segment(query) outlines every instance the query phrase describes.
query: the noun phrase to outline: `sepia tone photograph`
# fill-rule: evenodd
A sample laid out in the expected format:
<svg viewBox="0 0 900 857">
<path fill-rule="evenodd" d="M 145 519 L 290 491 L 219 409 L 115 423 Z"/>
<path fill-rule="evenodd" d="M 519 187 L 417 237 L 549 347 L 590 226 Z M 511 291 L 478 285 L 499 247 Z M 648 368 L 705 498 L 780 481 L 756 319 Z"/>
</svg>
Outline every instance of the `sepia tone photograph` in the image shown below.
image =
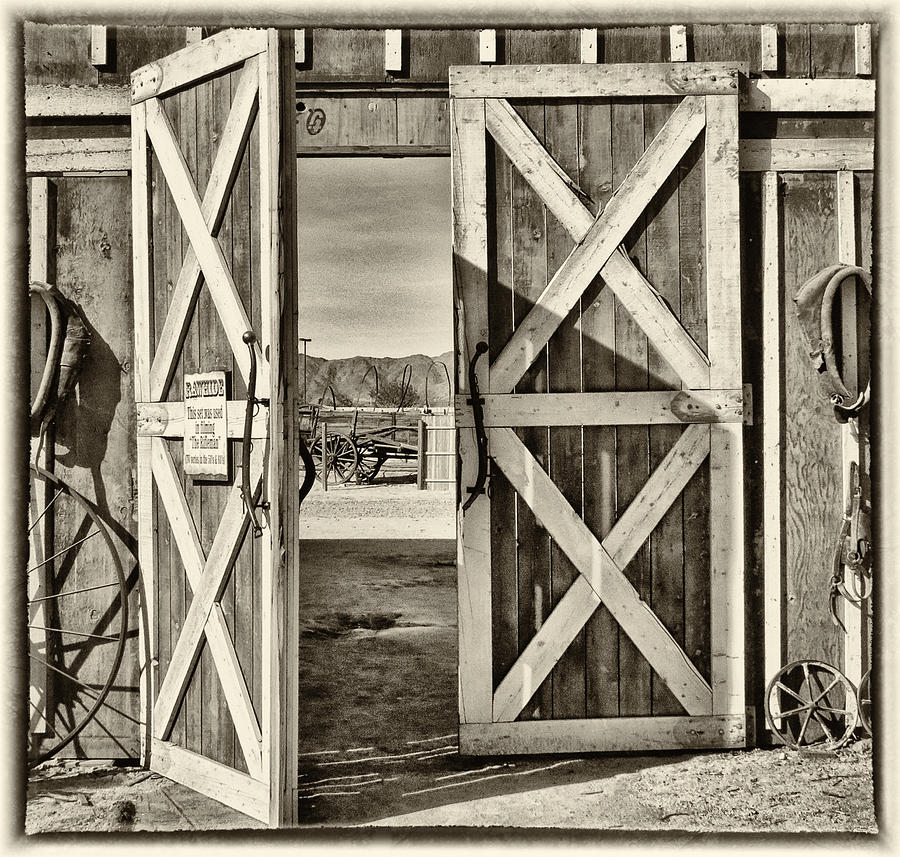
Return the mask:
<svg viewBox="0 0 900 857">
<path fill-rule="evenodd" d="M 877 372 L 879 188 L 875 151 L 880 25 L 876 14 L 778 15 L 704 21 L 594 6 L 472 13 L 415 7 L 404 16 L 372 4 L 354 12 L 309 2 L 294 11 L 122 23 L 114 16 L 24 14 L 17 25 L 23 163 L 21 309 L 30 408 L 22 448 L 21 595 L 14 654 L 23 669 L 12 761 L 21 778 L 20 843 L 99 834 L 123 844 L 149 833 L 317 837 L 381 834 L 381 841 L 487 841 L 503 833 L 584 843 L 637 833 L 648 841 L 736 834 L 877 845 L 885 829 L 880 708 L 882 595 Z"/>
</svg>

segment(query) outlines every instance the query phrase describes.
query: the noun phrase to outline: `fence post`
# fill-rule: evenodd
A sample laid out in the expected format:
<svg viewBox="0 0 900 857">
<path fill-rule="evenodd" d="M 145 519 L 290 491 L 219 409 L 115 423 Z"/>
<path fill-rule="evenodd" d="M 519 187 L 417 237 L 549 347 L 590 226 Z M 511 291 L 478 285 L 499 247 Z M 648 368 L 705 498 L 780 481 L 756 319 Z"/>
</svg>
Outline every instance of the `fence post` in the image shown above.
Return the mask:
<svg viewBox="0 0 900 857">
<path fill-rule="evenodd" d="M 425 419 L 420 417 L 418 423 L 418 447 L 417 490 L 424 490 L 426 487 L 426 470 L 427 466 L 426 459 L 426 435 L 427 429 Z"/>
<path fill-rule="evenodd" d="M 327 445 L 327 422 L 322 422 L 322 475 L 323 491 L 327 491 L 328 475 L 328 469 L 329 465 Z"/>
</svg>

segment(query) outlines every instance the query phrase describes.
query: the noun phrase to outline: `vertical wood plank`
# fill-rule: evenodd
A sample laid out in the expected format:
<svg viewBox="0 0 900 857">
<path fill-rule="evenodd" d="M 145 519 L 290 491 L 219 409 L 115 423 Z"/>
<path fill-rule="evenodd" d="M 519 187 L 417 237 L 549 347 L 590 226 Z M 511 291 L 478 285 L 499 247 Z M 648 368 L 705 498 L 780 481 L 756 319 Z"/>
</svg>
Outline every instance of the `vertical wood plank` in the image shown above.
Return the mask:
<svg viewBox="0 0 900 857">
<path fill-rule="evenodd" d="M 515 168 L 512 175 L 513 232 L 513 312 L 515 325 L 521 323 L 548 281 L 547 271 L 546 214 L 542 201 Z M 516 496 L 516 528 L 519 623 L 519 646 L 522 650 L 550 613 L 552 602 L 549 537 L 523 499 Z M 516 386 L 516 393 L 547 392 L 547 351 L 544 347 L 537 359 Z M 548 429 L 536 426 L 515 430 L 542 467 L 548 468 Z M 546 680 L 520 715 L 520 719 L 551 717 L 552 699 L 552 684 Z M 519 113 L 540 141 L 544 141 L 544 106 L 540 103 L 529 102 L 517 106 Z M 510 49 L 517 49 L 516 40 L 510 32 Z"/>
<path fill-rule="evenodd" d="M 107 39 L 108 41 L 107 27 L 103 26 L 91 25 L 91 64 L 95 66 L 102 66 L 107 64 Z"/>
<path fill-rule="evenodd" d="M 296 824 L 299 630 L 297 626 L 299 609 L 298 507 L 299 463 L 293 429 L 296 406 L 297 365 L 296 270 L 296 186 L 293 108 L 293 32 L 269 29 L 267 53 L 260 57 L 260 135 L 261 325 L 263 353 L 268 355 L 270 408 L 268 469 L 265 475 L 265 495 L 269 502 L 268 527 L 263 536 L 262 601 L 262 689 L 263 769 L 269 784 L 269 825 Z M 283 241 L 280 218 L 288 231 Z"/>
<path fill-rule="evenodd" d="M 760 66 L 761 71 L 768 72 L 774 72 L 778 70 L 778 33 L 776 24 L 766 24 L 760 26 L 761 51 Z"/>
<path fill-rule="evenodd" d="M 303 65 L 306 61 L 306 29 L 294 29 L 294 61 L 295 65 Z"/>
<path fill-rule="evenodd" d="M 671 62 L 682 62 L 687 61 L 687 34 L 685 25 L 673 25 L 669 27 L 669 53 Z"/>
<path fill-rule="evenodd" d="M 683 492 L 684 566 L 684 649 L 703 677 L 709 680 L 710 648 L 709 638 L 710 584 L 709 531 L 709 465 L 707 460 L 697 470 Z M 697 139 L 679 166 L 679 249 L 681 320 L 686 330 L 705 352 L 707 346 L 707 306 L 704 275 L 705 257 L 704 231 L 705 217 L 703 139 Z"/>
<path fill-rule="evenodd" d="M 583 294 L 581 318 L 583 381 L 585 393 L 615 390 L 615 298 L 599 276 Z M 611 529 L 616 520 L 616 428 L 612 426 L 585 426 L 583 430 L 584 494 L 584 520 L 598 538 L 603 539 Z M 616 716 L 619 712 L 618 625 L 602 603 L 585 625 L 586 667 L 586 717 Z M 610 102 L 584 103 L 579 105 L 581 186 L 594 202 L 592 210 L 595 214 L 603 208 L 612 194 L 613 162 Z"/>
<path fill-rule="evenodd" d="M 188 45 L 201 41 L 203 37 L 202 31 L 203 27 L 185 27 L 185 44 Z"/>
<path fill-rule="evenodd" d="M 384 32 L 384 65 L 385 71 L 402 71 L 402 31 L 399 29 L 386 29 Z"/>
<path fill-rule="evenodd" d="M 254 329 L 260 329 L 254 311 L 252 270 L 254 260 L 252 250 L 253 213 L 256 209 L 250 189 L 250 173 L 254 150 L 252 142 L 248 142 L 238 168 L 231 194 L 230 209 L 226 216 L 232 220 L 231 238 L 232 242 L 231 270 L 237 288 Z M 258 639 L 253 633 L 253 617 L 258 611 L 253 599 L 254 578 L 259 572 L 259 539 L 251 539 L 245 545 L 232 573 L 234 583 L 230 585 L 234 608 L 232 633 L 236 651 L 248 688 L 252 688 L 256 679 L 254 654 L 259 650 Z M 246 386 L 239 372 L 232 372 L 232 397 L 238 400 L 246 398 Z M 240 458 L 242 443 L 235 441 L 232 445 L 231 454 L 235 469 L 243 464 Z M 235 762 L 244 770 L 243 755 L 235 734 L 234 752 Z M 230 82 L 232 102 L 238 89 L 238 75 L 232 73 Z M 254 702 L 255 711 L 260 711 L 258 697 Z"/>
<path fill-rule="evenodd" d="M 496 687 L 512 665 L 519 652 L 518 605 L 516 534 L 516 494 L 500 468 L 495 468 L 491 475 L 491 577 L 493 680 Z M 489 357 L 494 360 L 513 331 L 514 292 L 513 277 L 512 174 L 513 168 L 503 151 L 488 138 L 488 163 L 493 168 L 487 186 L 494 191 L 489 200 L 489 219 L 488 234 L 494 239 L 489 242 L 489 252 L 493 258 L 493 264 L 489 264 L 489 322 L 491 334 Z"/>
<path fill-rule="evenodd" d="M 451 104 L 451 170 L 454 235 L 454 300 L 457 311 L 456 350 L 457 388 L 462 393 L 469 392 L 468 367 L 478 342 L 485 341 L 490 347 L 487 276 L 487 233 L 486 152 L 484 102 L 479 99 L 454 99 Z M 486 494 L 479 495 L 464 513 L 461 507 L 468 497 L 467 488 L 474 484 L 478 466 L 477 442 L 473 430 L 460 430 L 458 437 L 459 467 L 458 551 L 459 715 L 461 723 L 492 722 L 491 548 L 490 501 Z M 480 390 L 489 390 L 489 364 L 481 358 L 476 371 Z"/>
<path fill-rule="evenodd" d="M 146 130 L 146 104 L 137 104 L 132 109 L 131 125 L 132 147 L 131 195 L 132 215 L 132 262 L 134 303 L 135 401 L 147 401 L 149 397 L 149 372 L 152 358 L 153 310 L 150 270 L 150 253 L 151 243 L 149 158 Z M 139 718 L 141 764 L 149 765 L 151 738 L 151 715 L 156 693 L 156 671 L 158 663 L 158 644 L 156 618 L 157 574 L 154 497 L 150 460 L 150 438 L 137 438 L 138 562 L 141 576 L 140 605 L 144 620 L 139 623 L 139 689 L 140 693 Z"/>
<path fill-rule="evenodd" d="M 580 63 L 596 63 L 598 60 L 598 33 L 597 28 L 583 28 L 580 32 Z"/>
<path fill-rule="evenodd" d="M 871 48 L 872 26 L 869 22 L 855 25 L 854 33 L 855 39 L 855 71 L 856 75 L 870 75 L 872 72 L 872 46 Z"/>
<path fill-rule="evenodd" d="M 736 96 L 706 96 L 707 123 L 705 149 L 706 205 L 705 237 L 710 370 L 710 387 L 740 387 L 742 382 L 740 261 L 740 222 L 738 176 L 738 108 Z M 711 681 L 714 713 L 744 714 L 744 573 L 742 425 L 717 424 L 710 428 Z"/>
<path fill-rule="evenodd" d="M 648 390 L 648 348 L 646 336 L 617 299 L 615 305 L 615 389 L 621 391 Z M 649 477 L 649 434 L 647 426 L 617 426 L 616 431 L 616 504 L 619 515 L 631 502 Z M 611 103 L 613 173 L 613 188 L 618 187 L 645 149 L 644 104 L 639 99 Z M 618 629 L 619 697 L 619 715 L 649 715 L 651 711 L 651 668 L 627 634 Z M 644 61 L 661 60 L 665 42 L 665 29 L 660 27 L 607 30 L 606 62 L 632 61 L 639 56 Z M 624 571 L 644 601 L 651 601 L 650 542 L 644 542 Z M 645 232 L 646 218 L 642 212 L 624 242 L 630 256 L 642 272 L 646 272 L 647 257 Z"/>
<path fill-rule="evenodd" d="M 838 261 L 848 265 L 857 265 L 857 210 L 854 175 L 852 171 L 841 170 L 836 173 L 836 198 Z M 843 380 L 850 391 L 857 391 L 859 384 L 859 361 L 856 281 L 852 280 L 843 286 L 840 293 L 841 303 L 841 363 Z M 861 608 L 843 600 L 843 620 L 846 631 L 843 642 L 843 672 L 857 687 L 865 669 L 865 645 Z M 849 478 L 851 464 L 861 464 L 860 437 L 857 426 L 848 423 L 841 426 L 841 460 L 843 509 L 847 508 L 851 490 Z"/>
<path fill-rule="evenodd" d="M 496 42 L 496 29 L 482 29 L 479 34 L 479 61 L 482 63 L 493 63 L 497 61 Z"/>
<path fill-rule="evenodd" d="M 782 304 L 780 258 L 779 180 L 776 172 L 767 171 L 762 176 L 763 340 L 763 476 L 764 490 L 764 681 L 768 682 L 784 664 L 784 558 L 782 535 L 783 517 L 782 364 Z"/>
<path fill-rule="evenodd" d="M 787 23 L 785 27 L 785 54 L 784 58 L 785 70 L 785 76 L 791 78 L 805 78 L 810 76 L 810 64 L 811 60 L 810 45 L 810 24 L 793 24 Z"/>
<path fill-rule="evenodd" d="M 677 641 L 684 644 L 683 503 L 679 496 L 666 511 L 650 538 L 650 606 Z M 647 208 L 647 277 L 676 315 L 680 317 L 679 200 L 678 179 L 680 173 L 676 169 Z M 648 345 L 648 389 L 678 389 L 681 385 L 680 375 L 657 351 L 652 345 Z M 677 426 L 651 426 L 649 430 L 650 471 L 655 470 L 681 435 L 681 428 Z M 684 709 L 655 671 L 651 678 L 651 701 L 653 715 L 681 714 Z M 645 146 L 651 142 L 671 114 L 674 105 L 665 103 L 648 103 L 645 107 Z"/>
<path fill-rule="evenodd" d="M 299 737 L 300 579 L 299 493 L 299 450 L 296 422 L 298 399 L 298 269 L 296 236 L 298 232 L 296 203 L 297 169 L 294 114 L 295 86 L 292 33 L 272 31 L 269 44 L 278 47 L 280 71 L 278 82 L 279 138 L 278 160 L 277 211 L 283 230 L 275 244 L 281 290 L 279 316 L 272 320 L 273 330 L 278 332 L 279 360 L 270 382 L 270 397 L 283 396 L 277 422 L 270 427 L 270 435 L 278 434 L 282 448 L 273 491 L 277 502 L 272 504 L 272 520 L 277 522 L 280 531 L 281 565 L 279 586 L 274 598 L 280 611 L 278 638 L 272 642 L 278 653 L 281 685 L 279 764 L 279 778 L 272 788 L 280 794 L 280 804 L 270 812 L 270 821 L 276 819 L 281 826 L 296 825 L 298 820 L 297 767 Z"/>
<path fill-rule="evenodd" d="M 582 391 L 581 340 L 580 330 L 581 304 L 580 298 L 548 342 L 547 388 L 549 392 L 578 392 Z M 581 630 L 551 670 L 552 714 L 553 719 L 584 718 L 586 710 L 585 659 L 585 632 Z M 549 471 L 551 478 L 567 501 L 579 515 L 583 515 L 582 456 L 581 428 L 577 426 L 550 427 L 548 442 Z M 576 185 L 580 184 L 578 149 L 578 104 L 549 102 L 545 106 L 546 149 Z M 579 575 L 576 568 L 555 542 L 551 541 L 550 562 L 552 605 L 556 606 Z M 551 277 L 575 245 L 568 232 L 549 212 L 546 216 L 547 244 L 547 276 Z"/>
<path fill-rule="evenodd" d="M 48 283 L 56 279 L 52 269 L 55 250 L 51 232 L 51 198 L 49 180 L 45 177 L 35 176 L 29 181 L 29 278 L 31 282 Z M 30 390 L 32 403 L 41 384 L 47 356 L 48 342 L 47 310 L 43 300 L 34 297 L 30 304 Z M 46 718 L 50 675 L 47 669 L 39 670 L 34 661 L 30 670 L 31 679 L 37 682 L 29 686 L 29 732 L 34 735 L 50 731 Z M 37 629 L 48 626 L 44 601 L 34 601 L 28 619 L 29 624 L 37 627 L 29 628 L 29 649 L 34 656 L 44 658 L 47 650 L 47 633 Z M 52 420 L 44 426 L 43 449 L 37 450 L 40 437 L 32 436 L 29 460 L 40 464 L 52 472 L 54 468 L 55 441 Z M 54 552 L 48 541 L 52 536 L 52 525 L 45 515 L 28 534 L 33 559 L 40 561 Z M 47 564 L 27 576 L 28 599 L 36 599 L 46 594 L 52 564 Z M 34 495 L 31 500 L 35 518 L 46 508 L 50 498 L 44 481 L 32 481 Z"/>
</svg>

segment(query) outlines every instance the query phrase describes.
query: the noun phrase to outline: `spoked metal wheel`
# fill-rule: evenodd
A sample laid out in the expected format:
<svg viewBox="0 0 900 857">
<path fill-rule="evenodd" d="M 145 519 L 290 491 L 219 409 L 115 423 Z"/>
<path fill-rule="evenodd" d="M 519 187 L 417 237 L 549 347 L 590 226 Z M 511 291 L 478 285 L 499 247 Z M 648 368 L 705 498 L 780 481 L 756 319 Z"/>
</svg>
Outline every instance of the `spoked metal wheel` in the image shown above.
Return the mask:
<svg viewBox="0 0 900 857">
<path fill-rule="evenodd" d="M 862 677 L 857 692 L 857 702 L 860 722 L 868 734 L 872 736 L 871 713 L 872 700 L 871 687 L 871 668 Z"/>
<path fill-rule="evenodd" d="M 29 509 L 29 560 L 27 569 L 29 690 L 29 765 L 35 765 L 55 755 L 75 738 L 103 708 L 122 661 L 128 630 L 128 603 L 126 582 L 118 552 L 104 523 L 88 500 L 56 476 L 32 464 Z"/>
<path fill-rule="evenodd" d="M 768 725 L 786 745 L 795 749 L 810 747 L 833 749 L 840 747 L 850 738 L 858 722 L 856 691 L 852 683 L 834 667 L 823 662 L 812 660 L 800 660 L 787 665 L 778 672 L 768 685 L 765 698 L 765 712 Z"/>
<path fill-rule="evenodd" d="M 356 474 L 356 479 L 357 483 L 371 483 L 375 478 L 385 460 L 383 456 L 376 450 L 372 444 L 362 444 L 358 450 L 358 464 Z"/>
<path fill-rule="evenodd" d="M 328 484 L 344 484 L 352 478 L 356 471 L 358 462 L 357 449 L 353 441 L 349 436 L 339 433 L 332 433 L 327 435 Z M 321 437 L 317 437 L 310 445 L 310 451 L 315 462 L 318 481 L 323 481 L 323 468 L 322 441 Z"/>
</svg>

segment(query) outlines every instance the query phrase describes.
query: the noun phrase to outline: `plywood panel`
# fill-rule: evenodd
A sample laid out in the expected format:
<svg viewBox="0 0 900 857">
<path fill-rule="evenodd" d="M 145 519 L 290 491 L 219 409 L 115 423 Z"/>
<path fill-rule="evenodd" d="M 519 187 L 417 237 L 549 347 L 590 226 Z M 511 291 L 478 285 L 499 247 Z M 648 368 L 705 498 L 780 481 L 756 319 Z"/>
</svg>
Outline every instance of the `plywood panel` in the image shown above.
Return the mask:
<svg viewBox="0 0 900 857">
<path fill-rule="evenodd" d="M 827 583 L 833 544 L 841 522 L 840 433 L 829 402 L 822 396 L 797 321 L 793 297 L 807 278 L 837 258 L 834 206 L 834 175 L 822 174 L 785 174 L 783 205 L 785 396 L 785 526 L 787 659 L 813 658 L 836 664 L 840 663 L 841 635 L 829 618 Z"/>
<path fill-rule="evenodd" d="M 131 553 L 135 528 L 132 487 L 135 428 L 132 385 L 131 264 L 130 230 L 120 230 L 120 213 L 129 211 L 130 188 L 127 178 L 62 178 L 57 181 L 57 218 L 51 242 L 56 244 L 56 282 L 61 292 L 80 306 L 92 335 L 92 343 L 81 369 L 77 391 L 58 409 L 56 421 L 55 469 L 58 475 L 95 503 L 122 545 L 121 556 L 132 589 L 136 580 Z M 107 704 L 64 755 L 137 757 L 140 737 L 131 718 L 138 717 L 137 641 L 131 638 L 126 646 L 124 660 Z M 103 634 L 119 627 L 118 611 L 110 612 L 112 590 L 101 590 L 61 599 L 52 607 L 50 625 Z M 88 586 L 113 578 L 112 564 L 105 556 L 105 547 L 94 539 L 52 565 L 58 591 Z M 87 534 L 81 516 L 60 507 L 53 524 L 54 552 L 72 544 L 74 533 Z M 91 682 L 105 676 L 105 666 L 95 654 L 84 659 L 89 672 L 78 672 L 81 681 Z M 133 590 L 129 602 L 129 630 L 136 633 L 138 609 L 137 593 Z M 71 697 L 71 686 L 59 679 L 54 686 L 62 702 Z M 83 644 L 84 640 L 63 639 L 65 645 Z M 71 713 L 80 717 L 83 711 L 76 703 Z M 123 324 L 122 307 L 127 307 L 128 316 Z"/>
</svg>

